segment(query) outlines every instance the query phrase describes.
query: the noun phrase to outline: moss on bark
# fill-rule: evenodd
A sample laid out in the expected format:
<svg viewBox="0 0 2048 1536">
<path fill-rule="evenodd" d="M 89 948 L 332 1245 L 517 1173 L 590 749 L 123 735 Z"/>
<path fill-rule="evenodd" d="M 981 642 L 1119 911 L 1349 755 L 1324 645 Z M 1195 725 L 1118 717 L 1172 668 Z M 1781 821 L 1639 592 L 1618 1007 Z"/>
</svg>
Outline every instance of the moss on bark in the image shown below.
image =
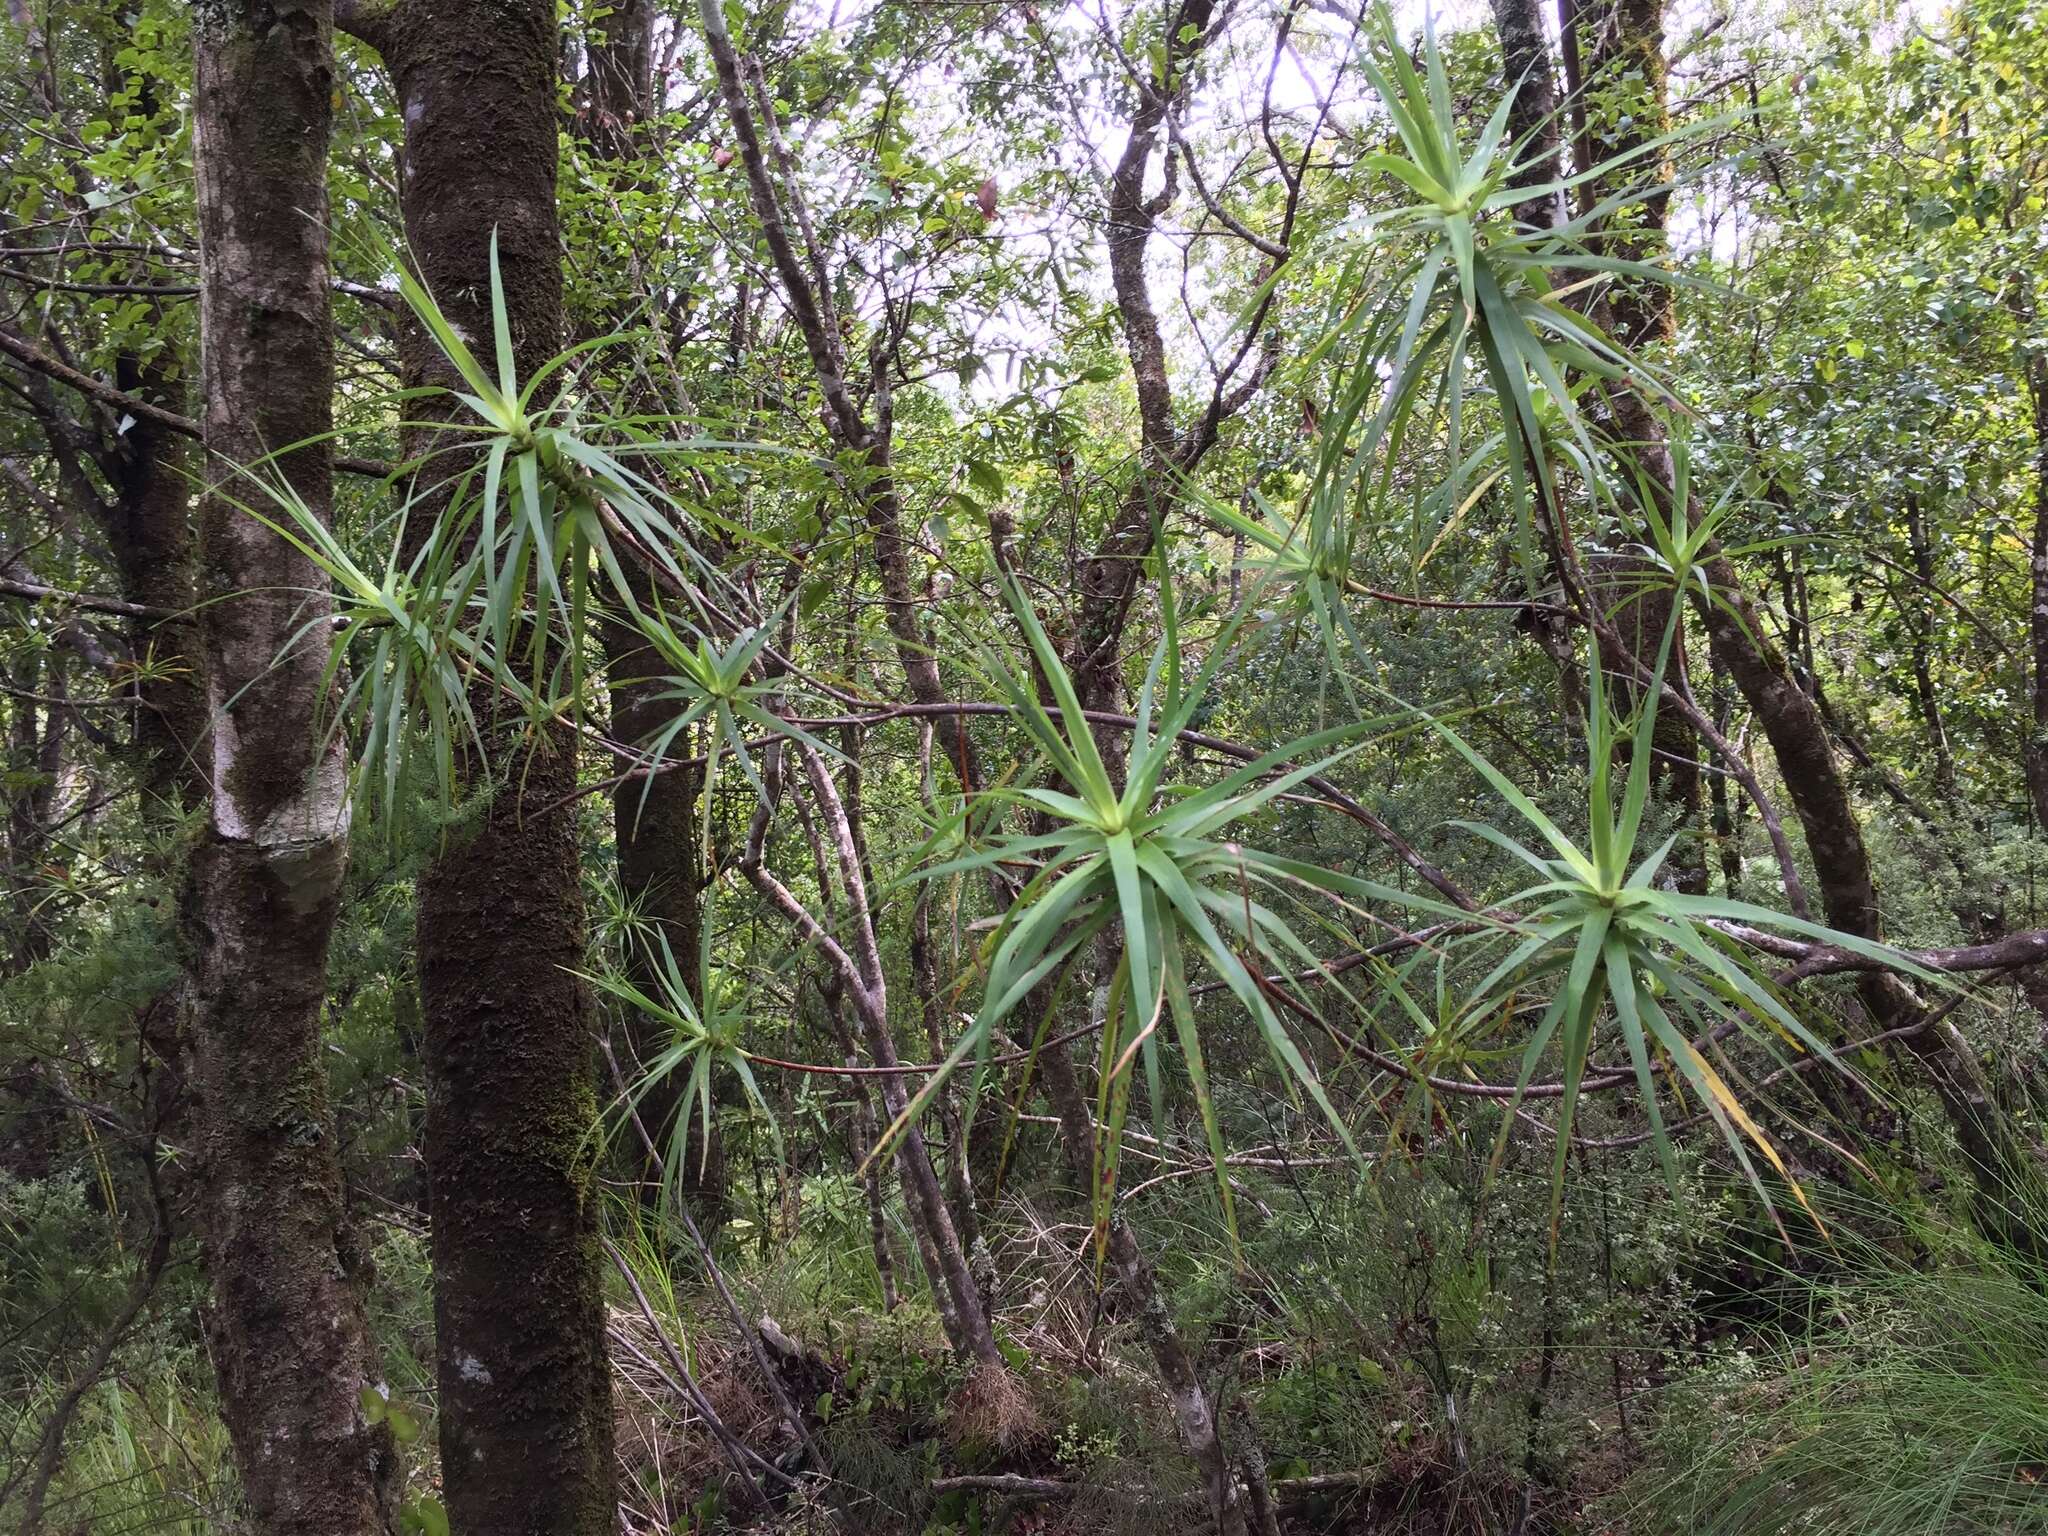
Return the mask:
<svg viewBox="0 0 2048 1536">
<path fill-rule="evenodd" d="M 462 765 L 468 792 L 490 791 L 481 816 L 439 851 L 419 884 L 418 944 L 428 1101 L 426 1116 L 444 1497 L 455 1531 L 477 1535 L 608 1536 L 614 1525 L 611 1404 L 589 1133 L 596 1111 L 593 999 L 574 972 L 585 963 L 581 876 L 574 812 L 564 799 L 575 784 L 575 739 L 562 731 L 531 740 L 518 719 L 500 718 L 490 728 L 492 786 L 478 761 Z M 559 237 L 555 210 L 557 25 L 552 0 L 407 0 L 379 12 L 372 36 L 393 76 L 405 129 L 401 199 L 411 258 L 446 315 L 470 337 L 490 336 L 489 253 L 495 235 L 503 296 L 522 377 L 558 350 L 563 327 Z M 411 330 L 400 343 L 409 384 L 456 383 L 426 336 Z M 459 474 L 445 441 L 428 427 L 413 432 L 408 454 L 438 449 L 433 475 Z M 413 516 L 432 516 L 446 504 L 425 488 Z M 478 694 L 478 718 L 491 720 L 494 698 Z M 424 400 L 423 419 L 448 404 Z"/>
</svg>

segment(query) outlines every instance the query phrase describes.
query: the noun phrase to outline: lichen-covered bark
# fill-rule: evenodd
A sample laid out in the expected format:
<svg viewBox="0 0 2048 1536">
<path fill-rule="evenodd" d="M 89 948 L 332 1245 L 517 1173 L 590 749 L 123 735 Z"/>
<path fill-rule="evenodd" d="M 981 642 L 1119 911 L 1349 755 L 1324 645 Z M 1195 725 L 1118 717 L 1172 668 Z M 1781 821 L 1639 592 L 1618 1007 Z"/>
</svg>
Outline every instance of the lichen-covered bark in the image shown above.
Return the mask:
<svg viewBox="0 0 2048 1536">
<path fill-rule="evenodd" d="M 572 969 L 585 963 L 575 829 L 571 816 L 542 811 L 575 785 L 574 742 L 556 734 L 536 745 L 505 730 L 494 743 L 501 781 L 478 826 L 454 833 L 420 880 L 418 938 L 429 1098 L 426 1116 L 443 1484 L 452 1523 L 458 1532 L 601 1536 L 613 1528 L 611 1413 L 589 1131 L 595 1119 L 594 1008 Z"/>
<path fill-rule="evenodd" d="M 573 736 L 558 730 L 533 739 L 516 717 L 491 723 L 488 783 L 481 763 L 464 763 L 465 791 L 480 802 L 470 823 L 452 829 L 420 881 L 417 935 L 428 1095 L 426 1118 L 444 1503 L 459 1536 L 608 1536 L 614 1525 L 611 1406 L 590 1137 L 596 1106 L 595 1005 L 576 972 L 585 960 L 579 853 L 570 795 L 577 774 Z M 489 251 L 495 231 L 503 294 L 522 377 L 532 374 L 562 343 L 562 287 L 555 197 L 557 26 L 552 0 L 409 0 L 350 18 L 391 70 L 405 130 L 400 197 L 411 260 L 449 318 L 472 338 L 490 337 Z M 454 384 L 446 363 L 418 332 L 401 339 L 409 384 Z M 439 450 L 432 473 L 445 485 L 459 469 L 445 437 L 419 429 L 407 451 Z M 427 400 L 412 408 L 423 419 L 452 404 Z M 496 702 L 486 690 L 474 700 L 487 721 Z M 414 515 L 430 515 L 441 503 L 426 493 Z"/>
<path fill-rule="evenodd" d="M 192 951 L 187 1029 L 203 1252 L 215 1296 L 207 1327 L 254 1532 L 353 1535 L 390 1529 L 393 1461 L 387 1436 L 366 1423 L 359 1398 L 374 1376 L 363 1310 L 367 1273 L 349 1229 L 326 1098 L 321 1041 L 327 950 L 347 857 L 345 766 L 317 729 L 326 648 L 319 638 L 287 648 L 295 633 L 326 610 L 317 573 L 291 546 L 234 504 L 252 494 L 232 469 L 329 429 L 334 374 L 328 303 L 325 171 L 333 82 L 331 20 L 324 0 L 210 0 L 195 11 L 197 201 L 202 252 L 201 325 L 208 478 L 223 487 L 201 503 L 202 612 L 200 621 L 210 744 L 209 821 L 192 857 L 184 921 Z M 324 444 L 294 451 L 273 467 L 317 516 L 330 507 L 330 453 Z"/>
</svg>

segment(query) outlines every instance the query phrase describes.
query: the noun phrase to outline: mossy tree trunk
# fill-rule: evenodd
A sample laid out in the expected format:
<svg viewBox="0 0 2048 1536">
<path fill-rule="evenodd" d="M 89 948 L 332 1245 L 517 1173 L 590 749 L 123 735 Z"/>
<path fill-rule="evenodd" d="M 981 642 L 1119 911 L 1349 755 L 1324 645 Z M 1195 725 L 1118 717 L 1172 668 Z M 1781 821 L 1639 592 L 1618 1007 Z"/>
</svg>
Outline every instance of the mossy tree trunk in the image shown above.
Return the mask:
<svg viewBox="0 0 2048 1536">
<path fill-rule="evenodd" d="M 473 699 L 492 755 L 460 765 L 473 814 L 448 832 L 420 881 L 417 937 L 428 1097 L 426 1121 L 444 1502 L 458 1536 L 608 1536 L 614 1527 L 613 1436 L 591 1130 L 596 1110 L 595 1004 L 577 973 L 586 962 L 572 735 L 565 729 L 531 733 L 484 689 Z M 558 27 L 552 0 L 406 0 L 346 11 L 349 28 L 377 48 L 392 76 L 405 128 L 401 205 L 411 261 L 451 322 L 476 339 L 491 336 L 489 252 L 495 234 L 505 308 L 522 379 L 560 349 L 564 320 L 556 199 Z M 400 341 L 408 384 L 449 386 L 457 381 L 425 336 L 412 329 Z M 448 488 L 464 466 L 442 432 L 415 429 L 407 453 L 438 450 L 431 473 Z M 417 420 L 460 408 L 427 398 L 408 408 Z M 416 518 L 446 506 L 424 486 Z"/>
<path fill-rule="evenodd" d="M 91 504 L 114 561 L 123 597 L 132 602 L 169 613 L 169 618 L 129 621 L 132 654 L 160 664 L 143 670 L 135 687 L 137 704 L 134 749 L 147 811 L 174 816 L 205 794 L 206 709 L 195 662 L 201 643 L 194 600 L 194 531 L 189 510 L 191 464 L 186 441 L 156 422 L 141 418 L 126 430 L 112 459 L 113 500 Z M 149 361 L 125 355 L 116 362 L 116 381 L 121 389 L 173 410 L 182 404 L 168 351 Z"/>
<path fill-rule="evenodd" d="M 211 752 L 207 827 L 192 856 L 184 920 L 192 950 L 187 1026 L 202 1247 L 215 1298 L 207 1328 L 254 1532 L 350 1536 L 392 1529 L 393 1456 L 387 1433 L 367 1423 L 360 1397 L 375 1376 L 364 1313 L 367 1273 L 349 1228 L 327 1099 L 321 1036 L 328 948 L 347 858 L 346 762 L 317 727 L 324 696 L 323 583 L 308 560 L 236 504 L 257 494 L 235 471 L 281 446 L 320 437 L 330 428 L 333 381 L 325 186 L 333 78 L 331 14 L 325 0 L 211 0 L 195 10 L 195 124 L 208 493 L 201 506 L 201 640 Z M 259 471 L 280 476 L 317 517 L 329 513 L 331 450 L 317 441 Z"/>
</svg>

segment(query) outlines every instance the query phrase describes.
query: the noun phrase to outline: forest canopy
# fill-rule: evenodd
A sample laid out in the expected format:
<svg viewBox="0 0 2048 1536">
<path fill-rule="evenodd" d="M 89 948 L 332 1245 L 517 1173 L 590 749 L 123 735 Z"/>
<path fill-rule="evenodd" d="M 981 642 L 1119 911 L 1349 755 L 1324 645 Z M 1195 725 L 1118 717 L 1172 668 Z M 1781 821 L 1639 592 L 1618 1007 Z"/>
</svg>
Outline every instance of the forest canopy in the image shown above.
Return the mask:
<svg viewBox="0 0 2048 1536">
<path fill-rule="evenodd" d="M 12 0 L 0 33 L 0 1526 L 35 1535 L 556 1536 L 734 1531 L 1933 1535 L 2048 1531 L 2048 468 L 2048 14 L 2023 0 L 1489 0 L 1104 0 L 751 7 L 696 0 Z"/>
</svg>

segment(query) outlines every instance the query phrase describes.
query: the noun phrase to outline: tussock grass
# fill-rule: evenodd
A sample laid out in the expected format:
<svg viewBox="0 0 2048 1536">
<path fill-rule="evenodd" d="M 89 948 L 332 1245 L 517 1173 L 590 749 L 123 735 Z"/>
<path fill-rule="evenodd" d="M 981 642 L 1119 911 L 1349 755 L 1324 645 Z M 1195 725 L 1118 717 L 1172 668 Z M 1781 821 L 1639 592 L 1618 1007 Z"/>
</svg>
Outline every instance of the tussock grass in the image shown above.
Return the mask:
<svg viewBox="0 0 2048 1536">
<path fill-rule="evenodd" d="M 1748 1367 L 1739 1382 L 1667 1420 L 1666 1443 L 1676 1447 L 1661 1473 L 1641 1483 L 1629 1529 L 1717 1536 L 2013 1536 L 2048 1531 L 2048 1266 L 2037 1251 L 1940 1230 L 1919 1232 L 1919 1253 L 1903 1261 L 1871 1246 L 1851 1253 L 1846 1271 L 1802 1289 L 1810 1321 Z M 2037 1192 L 2017 1229 L 2043 1231 L 2048 1198 Z"/>
</svg>

